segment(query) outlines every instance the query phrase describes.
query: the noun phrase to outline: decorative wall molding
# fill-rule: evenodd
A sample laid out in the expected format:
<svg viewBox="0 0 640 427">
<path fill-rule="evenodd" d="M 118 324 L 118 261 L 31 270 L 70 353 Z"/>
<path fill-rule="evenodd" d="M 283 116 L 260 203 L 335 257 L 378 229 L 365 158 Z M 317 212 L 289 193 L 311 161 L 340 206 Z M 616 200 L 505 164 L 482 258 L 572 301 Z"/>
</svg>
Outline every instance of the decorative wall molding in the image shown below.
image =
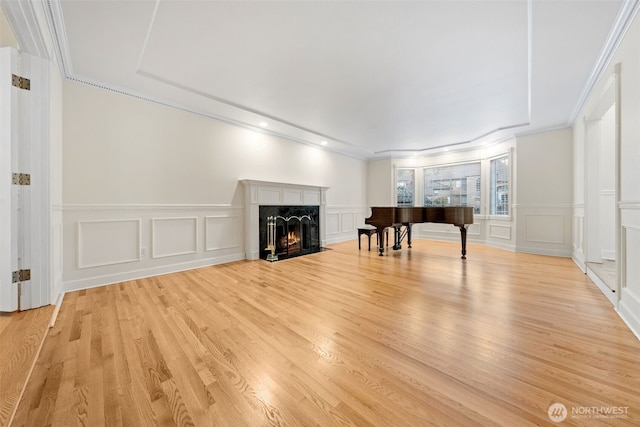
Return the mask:
<svg viewBox="0 0 640 427">
<path fill-rule="evenodd" d="M 112 272 L 105 274 L 99 274 L 72 280 L 65 281 L 64 286 L 64 292 L 69 292 L 133 280 L 160 275 L 167 274 L 237 261 L 244 259 L 243 254 L 239 253 L 217 256 L 177 263 L 172 263 L 138 269 Z"/>
<path fill-rule="evenodd" d="M 623 288 L 621 292 L 621 298 L 619 303 L 618 312 L 620 316 L 630 329 L 640 341 L 640 296 L 632 290 L 625 288 Z"/>
<path fill-rule="evenodd" d="M 12 23 L 12 29 L 20 47 L 21 51 L 45 59 L 52 59 L 49 52 L 38 21 L 38 13 L 35 8 L 37 3 L 30 1 L 12 1 L 2 0 L 0 2 L 3 11 L 8 21 Z"/>
<path fill-rule="evenodd" d="M 77 265 L 79 269 L 128 263 L 140 261 L 141 229 L 141 219 L 127 219 L 78 221 L 77 226 Z M 110 246 L 104 242 L 113 242 Z"/>
<path fill-rule="evenodd" d="M 578 100 L 572 112 L 567 124 L 571 127 L 575 126 L 578 116 L 585 106 L 587 101 L 591 96 L 596 87 L 597 83 L 600 82 L 606 69 L 627 32 L 640 8 L 640 0 L 625 0 L 599 56 L 596 61 Z"/>
<path fill-rule="evenodd" d="M 198 230 L 197 222 L 197 217 L 174 217 L 172 218 L 152 218 L 151 222 L 152 226 L 152 232 L 151 236 L 152 246 L 152 258 L 159 258 L 191 254 L 198 252 L 198 238 L 197 234 Z"/>
<path fill-rule="evenodd" d="M 350 233 L 356 231 L 355 222 L 355 218 L 354 213 L 340 213 L 340 221 L 341 225 L 340 230 L 343 233 Z"/>
<path fill-rule="evenodd" d="M 489 224 L 489 237 L 507 240 L 512 240 L 512 225 L 505 225 Z"/>
<path fill-rule="evenodd" d="M 127 210 L 203 210 L 218 209 L 222 208 L 227 209 L 244 209 L 244 206 L 240 205 L 224 204 L 121 204 L 115 203 L 113 204 L 70 204 L 56 205 L 52 208 L 67 212 L 76 211 L 97 211 L 114 210 L 118 211 Z"/>
<path fill-rule="evenodd" d="M 333 235 L 340 235 L 340 214 L 335 212 L 331 212 L 326 214 L 326 236 Z"/>
<path fill-rule="evenodd" d="M 576 205 L 570 204 L 513 204 L 512 207 L 518 209 L 568 209 L 576 207 Z"/>
<path fill-rule="evenodd" d="M 242 219 L 239 215 L 216 215 L 214 216 L 206 216 L 204 220 L 205 224 L 205 251 L 210 251 L 237 248 L 242 245 L 244 234 L 242 228 L 243 224 Z"/>
<path fill-rule="evenodd" d="M 531 242 L 557 244 L 564 244 L 564 236 L 565 232 L 564 219 L 564 215 L 548 214 L 524 214 L 524 241 Z"/>
</svg>

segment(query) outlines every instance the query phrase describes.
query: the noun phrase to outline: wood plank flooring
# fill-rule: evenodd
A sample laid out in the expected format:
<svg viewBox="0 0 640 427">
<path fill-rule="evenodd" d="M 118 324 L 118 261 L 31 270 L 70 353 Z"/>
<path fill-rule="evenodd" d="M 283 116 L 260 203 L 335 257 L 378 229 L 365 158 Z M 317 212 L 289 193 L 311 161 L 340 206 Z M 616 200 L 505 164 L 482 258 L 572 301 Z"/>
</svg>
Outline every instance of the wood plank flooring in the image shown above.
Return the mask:
<svg viewBox="0 0 640 427">
<path fill-rule="evenodd" d="M 54 306 L 47 306 L 41 308 L 11 313 L 0 313 L 0 426 L 7 426 L 16 407 L 26 381 L 35 361 L 38 351 L 41 346 L 54 310 Z"/>
<path fill-rule="evenodd" d="M 640 426 L 640 342 L 623 323 L 604 296 L 569 259 L 515 253 L 471 244 L 466 262 L 459 259 L 459 244 L 419 240 L 413 246 L 378 257 L 377 251 L 358 251 L 355 240 L 330 246 L 328 251 L 280 262 L 242 261 L 66 294 L 55 328 L 51 329 L 12 424 L 16 426 L 394 426 L 516 426 L 557 425 L 550 420 L 547 409 L 556 402 L 566 406 L 564 425 Z M 615 406 L 617 419 L 601 413 Z"/>
</svg>

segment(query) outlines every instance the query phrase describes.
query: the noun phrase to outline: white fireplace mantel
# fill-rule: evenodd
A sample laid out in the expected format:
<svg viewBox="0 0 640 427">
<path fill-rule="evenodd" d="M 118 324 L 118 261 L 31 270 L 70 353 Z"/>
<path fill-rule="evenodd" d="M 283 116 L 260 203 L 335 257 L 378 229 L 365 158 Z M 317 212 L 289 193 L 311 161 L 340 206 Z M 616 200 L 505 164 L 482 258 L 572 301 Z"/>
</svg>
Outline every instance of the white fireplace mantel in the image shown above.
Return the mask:
<svg viewBox="0 0 640 427">
<path fill-rule="evenodd" d="M 259 205 L 319 206 L 320 246 L 324 247 L 326 243 L 325 217 L 326 193 L 329 187 L 262 181 L 249 180 L 240 180 L 245 188 L 245 258 L 251 260 L 258 259 L 260 254 L 259 241 Z"/>
</svg>

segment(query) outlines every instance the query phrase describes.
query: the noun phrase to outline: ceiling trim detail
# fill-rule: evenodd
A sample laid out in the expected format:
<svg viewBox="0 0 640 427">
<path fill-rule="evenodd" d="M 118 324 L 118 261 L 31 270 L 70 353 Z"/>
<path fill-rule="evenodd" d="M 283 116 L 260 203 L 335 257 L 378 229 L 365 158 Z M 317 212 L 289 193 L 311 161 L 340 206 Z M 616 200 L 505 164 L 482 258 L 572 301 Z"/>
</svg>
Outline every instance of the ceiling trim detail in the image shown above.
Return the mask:
<svg viewBox="0 0 640 427">
<path fill-rule="evenodd" d="M 73 74 L 72 62 L 70 57 L 68 48 L 69 44 L 67 39 L 65 26 L 61 8 L 60 2 L 56 0 L 46 0 L 45 12 L 51 29 L 51 36 L 53 40 L 61 69 L 62 72 L 65 77 L 70 78 Z"/>
<path fill-rule="evenodd" d="M 520 133 L 515 130 L 526 127 L 532 123 L 532 16 L 533 0 L 527 0 L 527 122 L 505 125 L 468 140 L 439 146 L 419 149 L 393 149 L 374 152 L 291 123 L 214 97 L 207 98 L 243 111 L 276 121 L 288 128 L 297 130 L 294 136 L 268 129 L 261 128 L 254 124 L 233 118 L 199 110 L 162 99 L 158 99 L 132 90 L 89 79 L 74 72 L 60 0 L 43 0 L 42 4 L 49 25 L 55 53 L 58 57 L 62 73 L 69 80 L 107 90 L 157 104 L 206 117 L 258 132 L 268 134 L 321 149 L 359 159 L 367 159 L 391 156 L 395 153 L 405 155 L 409 153 L 426 154 L 440 151 L 448 146 L 460 149 L 476 147 L 479 143 L 493 136 L 497 139 L 506 138 L 506 131 L 512 131 L 508 137 L 528 134 L 525 128 Z M 578 115 L 595 89 L 640 8 L 640 0 L 624 0 L 623 5 L 595 64 L 567 123 L 568 128 L 574 126 Z M 29 11 L 22 11 L 20 20 L 13 15 L 11 22 L 15 25 L 23 20 L 25 16 L 33 16 L 36 22 L 33 2 L 25 2 Z M 40 28 L 34 33 L 32 29 L 18 28 L 16 37 L 43 36 L 44 29 Z M 335 141 L 334 147 L 321 146 L 308 136 Z M 138 74 L 148 78 L 158 78 L 140 69 L 145 49 L 143 49 L 138 60 Z M 158 8 L 159 0 L 156 0 L 154 11 L 145 41 L 145 48 L 148 41 Z M 1 0 L 4 10 L 6 4 L 19 3 L 5 0 Z"/>
<path fill-rule="evenodd" d="M 47 59 L 51 58 L 41 31 L 40 30 L 36 11 L 30 2 L 13 1 L 1 0 L 0 3 L 8 21 L 11 23 L 11 27 L 22 51 L 32 55 Z"/>
<path fill-rule="evenodd" d="M 625 0 L 608 37 L 583 89 L 576 105 L 567 123 L 571 128 L 575 125 L 578 115 L 595 89 L 596 84 L 600 80 L 613 57 L 617 49 L 631 25 L 640 8 L 640 0 Z"/>
</svg>

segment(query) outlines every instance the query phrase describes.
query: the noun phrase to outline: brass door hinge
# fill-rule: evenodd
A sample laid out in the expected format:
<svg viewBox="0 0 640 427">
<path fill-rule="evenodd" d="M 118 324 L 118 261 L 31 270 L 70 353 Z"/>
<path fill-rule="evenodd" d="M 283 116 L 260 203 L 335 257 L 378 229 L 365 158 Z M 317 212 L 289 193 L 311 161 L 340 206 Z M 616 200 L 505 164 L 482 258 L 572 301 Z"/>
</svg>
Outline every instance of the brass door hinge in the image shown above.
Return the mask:
<svg viewBox="0 0 640 427">
<path fill-rule="evenodd" d="M 12 85 L 18 88 L 26 90 L 30 90 L 30 79 L 12 74 Z"/>
<path fill-rule="evenodd" d="M 31 278 L 31 273 L 30 269 L 24 269 L 12 272 L 12 283 L 16 283 L 30 280 Z"/>
<path fill-rule="evenodd" d="M 20 173 L 13 173 L 12 176 L 12 184 L 15 185 L 23 185 L 27 186 L 31 185 L 31 183 L 30 174 Z"/>
</svg>

